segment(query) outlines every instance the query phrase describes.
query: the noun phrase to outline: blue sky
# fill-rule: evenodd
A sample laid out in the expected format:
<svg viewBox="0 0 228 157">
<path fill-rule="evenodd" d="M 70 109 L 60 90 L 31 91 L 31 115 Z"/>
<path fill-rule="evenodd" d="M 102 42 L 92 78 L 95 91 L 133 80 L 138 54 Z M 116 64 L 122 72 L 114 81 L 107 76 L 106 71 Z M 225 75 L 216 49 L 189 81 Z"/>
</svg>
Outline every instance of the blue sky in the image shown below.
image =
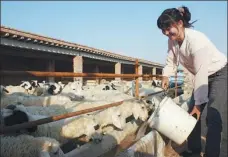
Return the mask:
<svg viewBox="0 0 228 157">
<path fill-rule="evenodd" d="M 20 2 L 5 1 L 1 3 L 1 25 L 55 38 L 77 43 L 129 56 L 141 58 L 155 62 L 164 63 L 167 53 L 167 37 L 165 37 L 157 27 L 156 22 L 158 17 L 164 9 L 183 5 L 187 6 L 192 14 L 192 21 L 198 20 L 194 25 L 196 30 L 202 31 L 204 33 L 213 41 L 219 50 L 226 54 L 227 54 L 227 2 L 223 1 L 211 2 L 213 1 L 204 1 L 200 2 L 194 1 L 146 1 L 142 2 L 138 1 L 128 1 L 124 2 L 116 1 L 99 1 L 76 2 L 71 1 L 67 2 L 56 1 L 44 2 L 42 1 Z"/>
</svg>

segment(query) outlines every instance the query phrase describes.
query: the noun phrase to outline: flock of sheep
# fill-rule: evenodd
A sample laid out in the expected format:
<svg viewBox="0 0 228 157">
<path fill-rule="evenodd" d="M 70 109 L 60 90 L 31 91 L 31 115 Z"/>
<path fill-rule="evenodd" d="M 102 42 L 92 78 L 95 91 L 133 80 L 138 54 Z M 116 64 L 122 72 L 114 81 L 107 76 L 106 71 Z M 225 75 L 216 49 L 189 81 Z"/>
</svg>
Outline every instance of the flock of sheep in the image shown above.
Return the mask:
<svg viewBox="0 0 228 157">
<path fill-rule="evenodd" d="M 1 135 L 1 157 L 62 157 L 64 154 L 61 149 L 64 145 L 71 141 L 71 142 L 80 137 L 85 136 L 87 140 L 95 144 L 99 144 L 103 139 L 104 135 L 113 131 L 114 130 L 123 130 L 127 125 L 127 118 L 132 117 L 133 121 L 140 121 L 142 122 L 147 120 L 152 109 L 156 105 L 161 101 L 164 95 L 160 94 L 161 95 L 152 96 L 147 99 L 147 101 L 137 100 L 124 101 L 122 105 L 91 113 L 73 117 L 25 129 L 18 130 L 13 133 L 9 133 Z M 135 90 L 135 82 L 113 81 L 94 86 L 83 86 L 80 81 L 69 82 L 67 85 L 60 82 L 46 83 L 45 82 L 39 83 L 33 80 L 31 81 L 24 81 L 18 86 L 0 86 L 1 102 L 1 125 L 6 127 L 26 122 L 37 120 L 56 115 L 77 111 L 127 99 L 133 98 Z M 146 86 L 140 83 L 139 89 L 140 95 L 144 95 L 163 90 L 159 87 L 161 82 L 154 81 Z M 79 145 L 74 149 L 78 149 Z"/>
</svg>

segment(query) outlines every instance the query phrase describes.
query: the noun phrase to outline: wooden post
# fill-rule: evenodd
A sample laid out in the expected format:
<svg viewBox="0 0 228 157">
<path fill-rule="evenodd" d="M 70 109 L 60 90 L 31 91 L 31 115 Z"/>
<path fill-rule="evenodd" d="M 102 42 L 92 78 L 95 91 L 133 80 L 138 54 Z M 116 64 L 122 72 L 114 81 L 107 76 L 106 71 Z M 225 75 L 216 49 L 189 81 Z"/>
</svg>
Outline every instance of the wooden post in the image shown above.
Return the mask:
<svg viewBox="0 0 228 157">
<path fill-rule="evenodd" d="M 138 98 L 139 98 L 139 77 L 136 77 L 135 88 L 135 97 Z M 139 70 L 138 69 L 139 65 L 138 62 L 138 58 L 135 63 L 135 74 L 138 75 Z"/>
<path fill-rule="evenodd" d="M 177 97 L 177 72 L 176 70 L 175 79 L 175 97 Z"/>
</svg>

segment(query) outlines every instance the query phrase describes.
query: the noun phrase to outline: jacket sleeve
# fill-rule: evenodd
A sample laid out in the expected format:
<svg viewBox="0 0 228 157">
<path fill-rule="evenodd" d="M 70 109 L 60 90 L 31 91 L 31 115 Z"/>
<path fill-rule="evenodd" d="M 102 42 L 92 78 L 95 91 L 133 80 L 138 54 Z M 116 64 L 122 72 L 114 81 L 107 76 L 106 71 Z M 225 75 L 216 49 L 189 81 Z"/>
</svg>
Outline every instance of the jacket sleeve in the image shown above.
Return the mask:
<svg viewBox="0 0 228 157">
<path fill-rule="evenodd" d="M 205 46 L 199 46 L 199 43 L 194 43 L 196 42 L 192 43 L 190 47 L 191 47 L 190 51 L 193 58 L 193 65 L 195 69 L 195 73 L 194 88 L 194 93 L 195 105 L 200 105 L 204 103 L 208 102 L 208 62 L 207 47 Z"/>
<path fill-rule="evenodd" d="M 172 49 L 173 45 L 172 43 L 169 39 L 168 44 L 168 54 L 166 60 L 165 67 L 163 69 L 162 75 L 164 76 L 171 77 L 169 76 L 174 76 L 175 74 L 176 69 L 177 69 L 176 65 L 177 59 L 175 54 L 174 56 L 173 47 Z"/>
</svg>

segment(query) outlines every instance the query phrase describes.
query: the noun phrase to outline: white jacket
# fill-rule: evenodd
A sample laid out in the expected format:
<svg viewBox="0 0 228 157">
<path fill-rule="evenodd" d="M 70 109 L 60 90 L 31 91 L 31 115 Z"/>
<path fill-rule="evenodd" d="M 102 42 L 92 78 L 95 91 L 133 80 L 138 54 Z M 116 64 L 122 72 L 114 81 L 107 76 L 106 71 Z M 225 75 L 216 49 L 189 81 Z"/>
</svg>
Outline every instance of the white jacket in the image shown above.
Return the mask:
<svg viewBox="0 0 228 157">
<path fill-rule="evenodd" d="M 179 63 L 183 66 L 190 72 L 194 75 L 194 91 L 195 105 L 200 105 L 208 101 L 208 76 L 216 72 L 224 67 L 227 63 L 227 57 L 217 49 L 215 45 L 202 33 L 193 29 L 185 28 L 185 38 L 180 48 L 178 43 L 174 41 L 168 40 L 168 54 L 165 67 L 163 69 L 163 76 L 171 77 L 175 75 L 176 68 Z"/>
</svg>

